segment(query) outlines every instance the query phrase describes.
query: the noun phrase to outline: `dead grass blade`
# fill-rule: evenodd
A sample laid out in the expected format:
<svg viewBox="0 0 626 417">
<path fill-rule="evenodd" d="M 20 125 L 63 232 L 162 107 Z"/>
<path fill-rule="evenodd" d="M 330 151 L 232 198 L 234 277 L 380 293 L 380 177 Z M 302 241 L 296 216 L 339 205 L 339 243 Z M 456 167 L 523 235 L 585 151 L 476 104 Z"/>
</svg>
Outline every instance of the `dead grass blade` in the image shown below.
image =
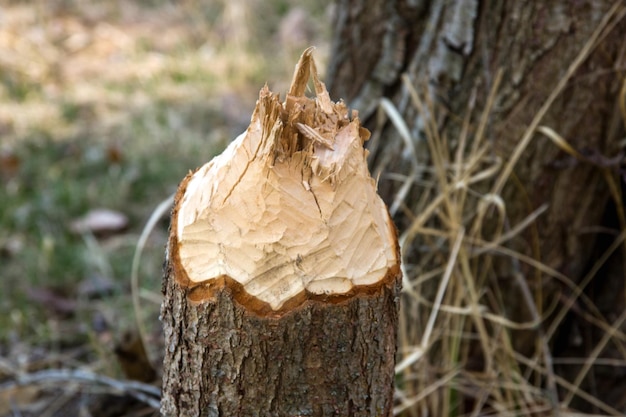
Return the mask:
<svg viewBox="0 0 626 417">
<path fill-rule="evenodd" d="M 621 326 L 626 320 L 623 316 L 609 324 L 583 290 L 607 260 L 626 241 L 626 223 L 621 205 L 617 210 L 623 230 L 580 283 L 575 283 L 565 274 L 543 263 L 540 258 L 536 222 L 548 209 L 547 205 L 529 208 L 530 213 L 518 223 L 511 224 L 502 190 L 510 182 L 517 181 L 513 169 L 537 132 L 547 136 L 553 144 L 581 161 L 591 162 L 553 129 L 539 124 L 576 72 L 600 42 L 626 14 L 626 10 L 617 2 L 607 13 L 534 117 L 506 162 L 493 156 L 492 145 L 485 137 L 503 74 L 498 72 L 481 113 L 474 116 L 474 97 L 467 105 L 468 113 L 459 119 L 458 136 L 452 139 L 443 136 L 437 123 L 441 110 L 428 94 L 421 96 L 406 74 L 402 77 L 409 99 L 419 118 L 420 138 L 414 137 L 399 111 L 389 100 L 381 101 L 379 112 L 390 120 L 401 138 L 405 153 L 414 159 L 407 175 L 384 174 L 402 183 L 393 201 L 392 214 L 404 214 L 408 222 L 400 236 L 405 300 L 400 320 L 400 357 L 396 370 L 398 381 L 398 405 L 393 412 L 409 415 L 456 415 L 461 410 L 471 416 L 573 415 L 567 407 L 575 397 L 614 416 L 618 411 L 579 388 L 589 375 L 595 360 L 606 360 L 600 355 L 609 343 L 616 343 L 626 352 Z M 605 336 L 595 345 L 590 362 L 583 363 L 575 379 L 571 383 L 555 372 L 551 348 L 556 329 L 567 315 L 580 306 L 579 315 L 603 331 Z M 502 260 L 510 262 L 512 274 L 504 285 L 515 288 L 515 306 L 528 312 L 529 320 L 511 320 L 509 300 L 503 299 L 501 276 L 495 270 Z M 522 357 L 515 349 L 516 336 L 522 330 L 536 339 L 531 357 Z M 544 301 L 541 286 L 547 280 L 557 280 L 567 293 L 549 303 Z M 601 167 L 616 204 L 622 199 L 614 167 Z M 623 82 L 620 105 L 626 121 L 626 86 Z M 519 240 L 530 245 L 529 255 L 514 249 Z M 417 144 L 427 146 L 427 158 L 417 154 Z M 530 274 L 536 281 L 530 283 L 524 273 Z"/>
<path fill-rule="evenodd" d="M 160 397 L 161 393 L 159 388 L 152 385 L 135 381 L 122 381 L 88 371 L 67 369 L 50 369 L 32 373 L 18 374 L 14 376 L 15 380 L 6 382 L 0 384 L 0 392 L 16 385 L 23 385 L 53 383 L 57 384 L 70 382 L 77 382 L 102 385 L 108 387 L 118 394 L 127 394 L 147 404 L 154 409 L 159 409 L 160 405 Z"/>
<path fill-rule="evenodd" d="M 575 72 L 588 57 L 598 44 L 601 39 L 605 37 L 626 14 L 626 10 L 622 6 L 622 2 L 617 1 L 605 15 L 603 19 L 599 25 L 583 47 L 578 55 L 570 65 L 565 74 L 560 80 L 528 126 L 518 145 L 513 152 L 494 186 L 493 191 L 494 194 L 499 194 L 508 180 L 512 172 L 514 167 L 529 144 L 541 121 L 556 99 L 561 93 Z"/>
<path fill-rule="evenodd" d="M 153 363 L 149 356 L 149 349 L 146 349 L 147 344 L 146 327 L 144 324 L 140 301 L 139 278 L 139 268 L 141 264 L 141 255 L 150 234 L 155 227 L 157 223 L 165 214 L 169 212 L 174 201 L 174 193 L 158 205 L 151 214 L 146 224 L 143 229 L 139 239 L 137 243 L 131 266 L 131 274 L 130 278 L 132 299 L 136 326 L 138 331 L 139 336 L 146 352 L 151 363 Z"/>
</svg>

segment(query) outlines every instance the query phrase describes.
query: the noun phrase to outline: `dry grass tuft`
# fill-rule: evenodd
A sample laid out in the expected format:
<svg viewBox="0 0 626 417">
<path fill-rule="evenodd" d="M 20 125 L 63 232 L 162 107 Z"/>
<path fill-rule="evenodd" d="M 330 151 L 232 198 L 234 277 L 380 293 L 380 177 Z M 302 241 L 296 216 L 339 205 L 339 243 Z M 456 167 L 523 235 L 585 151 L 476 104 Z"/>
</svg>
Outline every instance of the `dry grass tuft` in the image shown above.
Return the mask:
<svg viewBox="0 0 626 417">
<path fill-rule="evenodd" d="M 485 137 L 486 126 L 499 82 L 498 77 L 484 109 L 476 121 L 471 103 L 457 138 L 442 137 L 436 122 L 439 110 L 427 94 L 421 96 L 408 79 L 404 80 L 413 104 L 424 122 L 423 127 L 429 158 L 427 166 L 419 164 L 412 138 L 400 114 L 390 101 L 383 100 L 380 107 L 403 139 L 406 151 L 414 156 L 410 175 L 387 174 L 402 184 L 391 207 L 392 212 L 404 212 L 411 220 L 400 236 L 404 265 L 404 295 L 401 318 L 399 351 L 401 359 L 397 366 L 397 398 L 396 415 L 475 416 L 581 416 L 568 409 L 575 398 L 608 415 L 624 415 L 619 411 L 582 389 L 581 385 L 595 364 L 606 360 L 624 367 L 623 361 L 613 362 L 600 356 L 607 344 L 616 344 L 624 351 L 626 336 L 621 330 L 626 319 L 626 311 L 612 321 L 595 314 L 585 317 L 595 326 L 602 329 L 604 337 L 597 341 L 590 357 L 585 358 L 574 380 L 570 381 L 555 373 L 551 348 L 556 330 L 576 302 L 582 302 L 592 311 L 598 310 L 582 292 L 611 254 L 625 247 L 626 230 L 622 205 L 617 203 L 622 232 L 578 286 L 566 276 L 535 259 L 513 249 L 511 244 L 523 233 L 537 237 L 535 221 L 548 208 L 543 205 L 517 224 L 509 224 L 502 190 L 511 175 L 513 165 L 536 131 L 548 136 L 555 145 L 576 157 L 583 157 L 552 129 L 538 124 L 567 79 L 556 87 L 548 103 L 537 116 L 515 153 L 506 163 L 492 152 L 491 144 Z M 497 279 L 498 262 L 505 257 L 517 271 L 512 278 L 516 295 L 528 311 L 529 321 L 512 321 L 512 311 Z M 572 291 L 571 298 L 561 304 L 558 299 L 544 311 L 542 307 L 541 285 L 536 285 L 544 276 L 558 280 Z M 515 350 L 515 339 L 522 332 L 531 333 L 536 341 L 533 353 L 526 357 Z M 616 201 L 621 201 L 618 184 L 607 169 L 606 179 Z M 572 72 L 592 48 L 596 40 L 592 38 L 568 73 Z M 530 277 L 522 275 L 521 263 L 534 270 Z M 420 198 L 408 197 L 417 186 Z M 378 167 L 378 171 L 386 171 L 388 167 Z M 510 298 L 510 284 L 506 293 Z"/>
<path fill-rule="evenodd" d="M 410 186 L 399 189 L 405 199 L 411 184 L 419 182 L 421 197 L 409 206 L 408 198 L 393 206 L 415 214 L 400 238 L 404 257 L 404 295 L 400 334 L 400 360 L 397 366 L 397 414 L 410 416 L 425 415 L 491 415 L 506 416 L 569 415 L 567 409 L 574 397 L 579 397 L 610 416 L 622 414 L 579 387 L 607 343 L 624 344 L 625 336 L 619 329 L 626 319 L 626 312 L 612 323 L 593 317 L 595 324 L 604 330 L 604 335 L 572 383 L 555 374 L 550 345 L 556 329 L 570 310 L 575 299 L 584 298 L 582 290 L 611 253 L 623 245 L 626 229 L 580 285 L 573 284 L 568 277 L 531 258 L 508 247 L 507 243 L 527 230 L 533 235 L 534 221 L 547 209 L 543 205 L 518 224 L 508 225 L 504 199 L 496 192 L 502 189 L 499 181 L 505 171 L 504 162 L 490 152 L 490 144 L 483 135 L 497 84 L 476 128 L 470 132 L 470 111 L 463 122 L 461 134 L 454 141 L 439 135 L 435 122 L 436 106 L 428 97 L 421 98 L 411 83 L 407 83 L 414 105 L 426 122 L 424 129 L 431 160 L 431 166 L 414 168 L 413 173 L 422 172 L 422 177 L 395 178 Z M 548 311 L 541 311 L 540 285 L 532 288 L 519 269 L 514 278 L 517 295 L 530 313 L 531 320 L 524 322 L 513 321 L 494 269 L 501 257 L 507 257 L 515 264 L 526 263 L 541 274 L 557 279 L 569 286 L 574 295 L 564 306 L 553 305 Z M 517 331 L 533 332 L 536 342 L 534 353 L 526 358 L 514 349 L 514 339 Z M 381 105 L 401 133 L 408 131 L 391 102 Z M 552 313 L 554 317 L 543 331 L 544 318 Z M 543 127 L 539 132 L 555 135 Z M 562 148 L 567 143 L 561 137 Z"/>
</svg>

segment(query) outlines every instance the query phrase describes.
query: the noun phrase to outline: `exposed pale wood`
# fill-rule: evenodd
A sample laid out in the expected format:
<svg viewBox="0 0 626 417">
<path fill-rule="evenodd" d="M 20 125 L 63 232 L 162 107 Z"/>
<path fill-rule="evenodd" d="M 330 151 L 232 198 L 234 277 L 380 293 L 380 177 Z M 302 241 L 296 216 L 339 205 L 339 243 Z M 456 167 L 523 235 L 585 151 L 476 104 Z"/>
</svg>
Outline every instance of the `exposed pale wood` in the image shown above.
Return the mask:
<svg viewBox="0 0 626 417">
<path fill-rule="evenodd" d="M 290 92 L 284 104 L 266 87 L 262 89 L 248 130 L 240 136 L 220 155 L 188 177 L 180 189 L 172 221 L 177 241 L 170 246 L 170 254 L 181 263 L 176 277 L 182 285 L 189 287 L 200 285 L 207 289 L 224 275 L 240 284 L 244 292 L 274 310 L 279 310 L 290 300 L 305 292 L 312 295 L 345 295 L 358 287 L 378 284 L 390 268 L 398 263 L 396 236 L 385 205 L 376 193 L 376 185 L 368 171 L 363 143 L 369 136 L 355 115 L 350 119 L 346 105 L 331 101 L 324 86 L 318 79 L 309 49 L 304 55 L 296 71 Z M 313 77 L 317 98 L 307 98 L 304 93 L 309 76 Z"/>
<path fill-rule="evenodd" d="M 254 415 L 307 416 L 343 415 L 358 416 L 388 416 L 392 414 L 398 302 L 400 282 L 399 252 L 395 228 L 368 171 L 363 144 L 370 132 L 362 128 L 356 112 L 351 114 L 342 102 L 333 103 L 317 73 L 310 49 L 304 53 L 296 69 L 290 91 L 283 103 L 266 87 L 262 89 L 249 128 L 219 156 L 184 179 L 175 199 L 166 264 L 162 313 L 166 342 L 162 412 L 165 416 L 250 416 Z M 305 97 L 306 84 L 312 77 L 316 98 Z"/>
</svg>

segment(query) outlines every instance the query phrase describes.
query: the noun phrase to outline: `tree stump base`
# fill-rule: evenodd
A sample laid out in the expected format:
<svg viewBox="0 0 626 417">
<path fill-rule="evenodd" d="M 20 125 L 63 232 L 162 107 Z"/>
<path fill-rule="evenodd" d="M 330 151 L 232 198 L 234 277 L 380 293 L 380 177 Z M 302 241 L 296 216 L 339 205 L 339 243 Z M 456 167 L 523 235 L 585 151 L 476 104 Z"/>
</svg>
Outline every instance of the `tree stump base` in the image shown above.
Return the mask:
<svg viewBox="0 0 626 417">
<path fill-rule="evenodd" d="M 336 304 L 309 300 L 300 307 L 280 317 L 259 317 L 234 301 L 232 291 L 227 287 L 217 293 L 214 301 L 198 304 L 190 301 L 172 277 L 166 280 L 164 290 L 167 303 L 163 305 L 162 319 L 166 328 L 167 352 L 164 364 L 164 380 L 168 381 L 162 401 L 162 414 L 168 416 L 388 416 L 393 405 L 393 372 L 395 351 L 400 273 L 396 274 L 371 294 L 351 298 Z M 171 277 L 171 269 L 167 269 L 167 276 Z"/>
</svg>

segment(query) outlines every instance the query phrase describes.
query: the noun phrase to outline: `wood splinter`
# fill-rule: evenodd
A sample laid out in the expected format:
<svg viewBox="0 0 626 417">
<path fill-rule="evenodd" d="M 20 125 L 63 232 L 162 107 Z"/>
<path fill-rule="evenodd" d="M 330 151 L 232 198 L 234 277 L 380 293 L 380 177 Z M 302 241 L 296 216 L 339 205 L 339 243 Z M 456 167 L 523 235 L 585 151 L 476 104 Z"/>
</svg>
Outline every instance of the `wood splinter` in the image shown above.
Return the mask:
<svg viewBox="0 0 626 417">
<path fill-rule="evenodd" d="M 166 340 L 162 413 L 166 416 L 251 416 L 255 415 L 306 416 L 344 415 L 357 416 L 387 416 L 392 414 L 400 264 L 396 231 L 367 168 L 364 144 L 370 133 L 360 125 L 356 112 L 350 115 L 344 102 L 333 103 L 318 76 L 310 47 L 304 52 L 297 65 L 291 87 L 284 103 L 265 86 L 261 91 L 248 129 L 227 147 L 224 152 L 182 180 L 174 204 L 166 259 L 162 316 Z M 304 95 L 310 77 L 317 97 L 309 98 Z"/>
</svg>

